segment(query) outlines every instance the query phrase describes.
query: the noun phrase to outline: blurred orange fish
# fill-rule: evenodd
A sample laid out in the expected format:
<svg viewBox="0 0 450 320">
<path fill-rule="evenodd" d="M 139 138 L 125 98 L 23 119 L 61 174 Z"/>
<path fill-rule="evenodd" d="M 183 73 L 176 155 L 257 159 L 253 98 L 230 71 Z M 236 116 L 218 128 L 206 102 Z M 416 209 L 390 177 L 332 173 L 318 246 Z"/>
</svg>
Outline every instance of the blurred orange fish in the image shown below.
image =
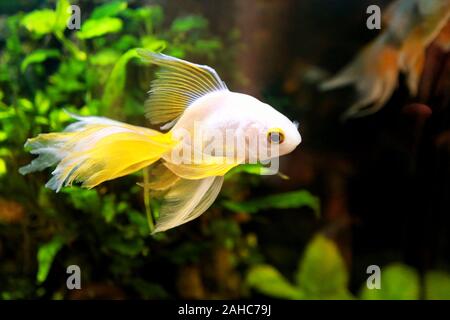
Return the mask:
<svg viewBox="0 0 450 320">
<path fill-rule="evenodd" d="M 398 84 L 398 77 L 400 72 L 405 74 L 408 88 L 412 96 L 416 95 L 425 60 L 425 51 L 432 41 L 436 40 L 442 49 L 448 51 L 450 47 L 449 23 L 450 11 L 450 0 L 398 0 L 391 4 L 383 15 L 384 21 L 387 26 L 378 37 L 361 51 L 354 60 L 335 76 L 321 84 L 321 89 L 327 90 L 350 84 L 355 84 L 358 97 L 356 101 L 344 114 L 344 118 L 363 116 L 374 113 L 381 109 L 391 96 Z"/>
</svg>

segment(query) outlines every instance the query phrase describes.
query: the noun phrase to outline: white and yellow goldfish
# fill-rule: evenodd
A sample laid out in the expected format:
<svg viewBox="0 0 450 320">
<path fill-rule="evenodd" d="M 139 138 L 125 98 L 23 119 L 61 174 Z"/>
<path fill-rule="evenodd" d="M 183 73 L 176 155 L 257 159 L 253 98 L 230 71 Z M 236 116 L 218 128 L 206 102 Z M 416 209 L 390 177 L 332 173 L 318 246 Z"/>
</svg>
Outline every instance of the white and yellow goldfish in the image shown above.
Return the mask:
<svg viewBox="0 0 450 320">
<path fill-rule="evenodd" d="M 321 85 L 322 90 L 327 90 L 354 83 L 358 96 L 357 100 L 347 111 L 344 117 L 353 117 L 371 114 L 381 109 L 391 96 L 397 86 L 399 73 L 404 73 L 406 77 L 406 83 L 412 96 L 417 94 L 420 79 L 424 66 L 426 49 L 433 40 L 437 39 L 441 48 L 448 51 L 450 47 L 448 32 L 448 27 L 450 15 L 450 0 L 397 0 L 390 5 L 382 15 L 387 26 L 382 28 L 382 33 L 359 53 L 354 60 L 335 76 Z"/>
<path fill-rule="evenodd" d="M 92 188 L 105 181 L 117 178 L 151 166 L 153 179 L 145 187 L 164 193 L 158 221 L 154 232 L 164 231 L 190 221 L 201 215 L 214 201 L 222 186 L 224 174 L 234 167 L 248 160 L 251 155 L 263 160 L 290 152 L 302 141 L 296 124 L 270 106 L 250 96 L 229 91 L 216 72 L 211 67 L 195 64 L 162 54 L 139 50 L 142 59 L 161 67 L 151 87 L 150 96 L 146 104 L 146 114 L 152 124 L 164 124 L 161 129 L 170 131 L 163 132 L 127 124 L 102 117 L 88 117 L 72 116 L 78 121 L 68 126 L 63 132 L 42 134 L 27 141 L 25 146 L 31 149 L 30 153 L 40 155 L 26 166 L 20 168 L 20 173 L 25 174 L 57 165 L 46 186 L 56 191 L 75 182 L 81 182 L 83 187 Z M 211 153 L 210 143 L 216 134 L 233 137 L 232 141 L 216 143 Z M 276 145 L 276 153 L 261 153 L 261 146 L 272 149 Z M 251 144 L 252 139 L 263 137 L 266 144 Z M 198 129 L 204 134 L 198 143 L 196 137 Z M 241 144 L 234 143 L 235 138 L 244 137 Z M 237 152 L 245 156 L 236 157 Z"/>
</svg>

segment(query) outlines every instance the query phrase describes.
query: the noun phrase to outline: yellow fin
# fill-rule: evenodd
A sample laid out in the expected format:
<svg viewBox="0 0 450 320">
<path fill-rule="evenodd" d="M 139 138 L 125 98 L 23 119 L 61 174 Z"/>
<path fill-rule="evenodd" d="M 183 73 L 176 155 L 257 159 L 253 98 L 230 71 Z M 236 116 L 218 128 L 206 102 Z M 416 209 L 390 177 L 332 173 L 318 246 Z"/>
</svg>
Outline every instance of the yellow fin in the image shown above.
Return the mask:
<svg viewBox="0 0 450 320">
<path fill-rule="evenodd" d="M 217 163 L 191 164 L 176 164 L 169 162 L 164 162 L 165 166 L 178 176 L 185 179 L 202 179 L 207 177 L 216 176 L 222 176 L 226 174 L 230 170 L 240 164 L 237 163 L 228 163 L 221 161 Z"/>
<path fill-rule="evenodd" d="M 161 191 L 166 190 L 174 185 L 180 178 L 165 166 L 164 167 L 163 163 L 160 161 L 152 165 L 150 169 L 150 173 L 149 182 L 145 186 L 143 182 L 137 184 L 142 187 L 147 187 L 152 190 Z"/>
<path fill-rule="evenodd" d="M 71 185 L 75 181 L 83 182 L 83 187 L 91 188 L 105 181 L 129 174 L 147 166 L 158 160 L 162 155 L 175 146 L 177 142 L 173 140 L 170 133 L 165 134 L 146 128 L 138 127 L 99 117 L 76 117 L 80 121 L 70 125 L 66 132 L 43 134 L 27 141 L 26 146 L 31 148 L 31 153 L 40 155 L 28 165 L 19 169 L 20 173 L 24 174 L 45 169 L 47 167 L 57 164 L 56 169 L 52 172 L 53 176 L 45 186 L 57 191 L 63 186 Z"/>
</svg>

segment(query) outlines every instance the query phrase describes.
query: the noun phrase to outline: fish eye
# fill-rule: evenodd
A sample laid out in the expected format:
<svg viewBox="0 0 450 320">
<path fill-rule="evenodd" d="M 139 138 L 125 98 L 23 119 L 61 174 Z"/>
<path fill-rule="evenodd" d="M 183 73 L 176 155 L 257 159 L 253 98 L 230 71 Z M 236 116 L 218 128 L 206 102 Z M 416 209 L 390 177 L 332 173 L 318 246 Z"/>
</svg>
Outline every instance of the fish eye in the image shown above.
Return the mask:
<svg viewBox="0 0 450 320">
<path fill-rule="evenodd" d="M 270 144 L 280 144 L 284 142 L 285 138 L 285 136 L 281 129 L 273 129 L 269 131 L 267 135 L 267 139 Z"/>
</svg>

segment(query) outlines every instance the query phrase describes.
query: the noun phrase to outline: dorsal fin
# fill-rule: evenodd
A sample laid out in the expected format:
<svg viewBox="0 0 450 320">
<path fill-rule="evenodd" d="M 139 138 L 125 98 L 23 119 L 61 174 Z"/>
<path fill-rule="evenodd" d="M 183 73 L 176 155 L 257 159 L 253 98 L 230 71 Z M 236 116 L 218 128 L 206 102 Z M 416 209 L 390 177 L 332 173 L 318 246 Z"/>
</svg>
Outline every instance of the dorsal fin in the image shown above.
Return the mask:
<svg viewBox="0 0 450 320">
<path fill-rule="evenodd" d="M 208 66 L 196 64 L 176 58 L 159 53 L 155 53 L 148 50 L 138 49 L 139 55 L 145 60 L 160 66 L 160 70 L 156 74 L 156 79 L 151 83 L 150 96 L 145 105 L 146 111 L 146 115 L 152 124 L 159 124 L 171 122 L 170 126 L 172 126 L 187 107 L 197 99 L 211 92 L 223 90 L 228 90 L 225 84 L 220 78 L 215 70 Z"/>
</svg>

